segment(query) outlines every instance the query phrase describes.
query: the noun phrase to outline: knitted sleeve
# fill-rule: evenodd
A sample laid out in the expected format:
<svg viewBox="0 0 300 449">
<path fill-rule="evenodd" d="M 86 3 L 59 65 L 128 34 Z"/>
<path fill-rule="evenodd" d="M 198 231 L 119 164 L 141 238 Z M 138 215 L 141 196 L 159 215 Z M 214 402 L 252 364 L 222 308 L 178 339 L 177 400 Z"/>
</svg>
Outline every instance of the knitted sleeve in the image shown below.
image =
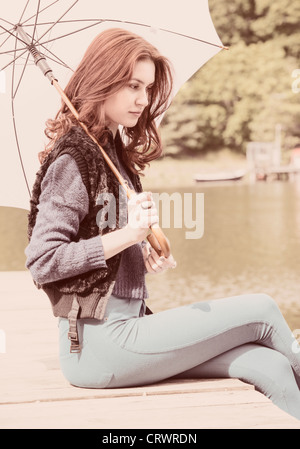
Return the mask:
<svg viewBox="0 0 300 449">
<path fill-rule="evenodd" d="M 101 235 L 88 239 L 75 242 L 74 238 L 78 232 L 80 223 L 88 212 L 89 204 L 87 191 L 84 185 L 76 163 L 70 155 L 65 154 L 56 159 L 50 166 L 43 180 L 36 222 L 30 242 L 25 251 L 27 259 L 26 265 L 35 281 L 40 284 L 52 282 L 81 274 L 94 269 L 107 267 L 104 256 Z"/>
</svg>

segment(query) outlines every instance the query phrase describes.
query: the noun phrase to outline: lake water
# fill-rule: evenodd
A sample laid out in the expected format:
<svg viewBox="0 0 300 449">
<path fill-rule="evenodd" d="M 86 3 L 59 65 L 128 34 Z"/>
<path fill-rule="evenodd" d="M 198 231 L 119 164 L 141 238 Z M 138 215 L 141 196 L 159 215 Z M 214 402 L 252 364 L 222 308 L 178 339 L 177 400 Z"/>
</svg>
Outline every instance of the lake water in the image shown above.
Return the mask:
<svg viewBox="0 0 300 449">
<path fill-rule="evenodd" d="M 251 185 L 242 184 L 204 185 L 200 183 L 189 189 L 176 189 L 182 199 L 184 207 L 184 192 L 192 198 L 194 207 L 193 213 L 196 217 L 196 199 L 203 201 L 204 207 L 204 233 L 201 238 L 193 239 L 186 238 L 186 232 L 192 230 L 186 228 L 182 219 L 183 227 L 174 228 L 175 221 L 171 219 L 171 227 L 163 228 L 171 243 L 172 252 L 177 262 L 177 268 L 156 276 L 147 275 L 150 296 L 149 306 L 155 311 L 186 304 L 191 302 L 208 300 L 228 296 L 254 292 L 263 292 L 272 296 L 280 306 L 292 330 L 300 329 L 300 182 L 262 182 Z M 26 228 L 27 212 L 17 209 L 0 208 L 0 270 L 23 270 L 25 262 L 24 249 L 26 245 Z M 165 192 L 170 195 L 174 193 L 173 189 Z M 175 213 L 175 205 L 171 217 Z"/>
</svg>

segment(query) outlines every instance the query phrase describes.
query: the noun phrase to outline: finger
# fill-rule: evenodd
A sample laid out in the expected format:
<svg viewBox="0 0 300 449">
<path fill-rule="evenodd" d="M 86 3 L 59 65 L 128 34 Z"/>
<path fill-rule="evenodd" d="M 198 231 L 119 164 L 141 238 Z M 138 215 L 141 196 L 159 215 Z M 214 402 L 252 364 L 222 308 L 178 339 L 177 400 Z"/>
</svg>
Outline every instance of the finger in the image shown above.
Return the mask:
<svg viewBox="0 0 300 449">
<path fill-rule="evenodd" d="M 144 209 L 149 209 L 155 206 L 155 203 L 152 201 L 142 201 L 141 203 L 141 207 Z"/>
<path fill-rule="evenodd" d="M 150 200 L 148 193 L 149 192 L 141 192 L 143 193 L 136 194 L 132 196 L 131 197 L 128 201 L 128 205 L 131 206 L 133 206 L 141 203 L 141 202 Z"/>
<path fill-rule="evenodd" d="M 165 256 L 160 256 L 158 261 L 156 258 L 156 263 L 160 264 L 158 265 L 165 269 L 168 268 L 175 268 L 176 266 L 177 265 L 175 260 L 171 254 L 168 258 L 163 257 Z"/>
<path fill-rule="evenodd" d="M 153 201 L 152 194 L 151 192 L 143 192 L 137 195 L 136 196 L 136 204 L 139 204 L 143 202 Z"/>
<path fill-rule="evenodd" d="M 157 273 L 161 271 L 162 271 L 162 267 L 157 264 L 151 256 L 150 254 L 147 259 L 145 264 L 148 272 L 153 273 Z"/>
<path fill-rule="evenodd" d="M 160 260 L 160 256 L 155 250 L 153 247 L 150 247 L 149 252 L 149 257 L 150 255 L 152 259 L 156 262 Z"/>
<path fill-rule="evenodd" d="M 149 254 L 149 250 L 148 249 L 147 244 L 143 246 L 142 247 L 142 251 L 144 260 L 146 260 Z"/>
<path fill-rule="evenodd" d="M 172 268 L 176 268 L 177 264 L 173 256 L 171 254 L 166 260 L 165 258 L 167 265 L 168 263 L 168 266 Z"/>
<path fill-rule="evenodd" d="M 164 267 L 163 266 L 163 260 L 159 257 L 155 251 L 154 252 L 154 253 L 151 251 L 148 257 L 149 262 L 151 265 L 153 269 L 160 268 Z"/>
<path fill-rule="evenodd" d="M 145 264 L 146 269 L 148 273 L 153 274 L 157 273 L 154 271 L 156 270 L 153 270 L 150 264 L 148 259 L 146 259 Z"/>
<path fill-rule="evenodd" d="M 159 223 L 159 219 L 156 208 L 146 209 L 144 209 L 140 208 L 140 213 L 139 217 L 142 227 L 150 227 L 155 224 L 158 223 Z"/>
<path fill-rule="evenodd" d="M 145 214 L 152 215 L 158 215 L 158 212 L 156 207 L 155 204 L 151 204 L 151 207 L 143 207 L 143 203 L 144 204 L 143 202 L 140 207 L 142 211 L 144 211 Z M 149 204 L 151 203 L 150 201 Z"/>
</svg>

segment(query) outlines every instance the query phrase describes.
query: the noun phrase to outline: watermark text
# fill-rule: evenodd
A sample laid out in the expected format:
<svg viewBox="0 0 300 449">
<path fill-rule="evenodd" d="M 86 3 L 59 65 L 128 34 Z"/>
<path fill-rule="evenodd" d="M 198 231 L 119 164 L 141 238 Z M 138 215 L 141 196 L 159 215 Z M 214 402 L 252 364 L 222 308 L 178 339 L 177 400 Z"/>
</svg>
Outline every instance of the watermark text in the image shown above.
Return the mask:
<svg viewBox="0 0 300 449">
<path fill-rule="evenodd" d="M 167 229 L 172 228 L 185 229 L 185 239 L 201 239 L 204 233 L 204 193 L 183 193 L 175 192 L 171 194 L 164 192 L 162 193 L 153 193 L 152 196 L 160 217 L 160 227 Z M 96 217 L 97 224 L 99 228 L 104 229 L 108 227 L 112 230 L 116 228 L 117 214 L 117 206 L 118 208 L 119 226 L 124 227 L 127 223 L 127 201 L 126 194 L 120 185 L 119 194 L 119 200 L 118 205 L 114 195 L 108 192 L 100 194 L 97 200 L 97 205 L 102 206 Z"/>
</svg>

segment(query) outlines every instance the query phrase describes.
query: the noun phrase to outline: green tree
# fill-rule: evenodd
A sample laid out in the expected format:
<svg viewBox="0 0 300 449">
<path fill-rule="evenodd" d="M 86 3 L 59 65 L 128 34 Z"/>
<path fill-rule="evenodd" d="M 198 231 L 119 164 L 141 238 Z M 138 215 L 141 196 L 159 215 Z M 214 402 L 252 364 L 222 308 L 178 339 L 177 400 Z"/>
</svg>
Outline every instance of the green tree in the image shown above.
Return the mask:
<svg viewBox="0 0 300 449">
<path fill-rule="evenodd" d="M 300 38 L 297 28 L 300 16 L 300 4 L 298 0 L 275 0 L 271 2 L 266 0 L 233 0 L 229 2 L 218 0 L 210 0 L 210 7 L 215 26 L 223 42 L 231 48 L 228 52 L 224 50 L 212 59 L 187 82 L 176 97 L 163 122 L 162 131 L 165 142 L 167 154 L 197 154 L 226 147 L 239 152 L 245 152 L 248 140 L 270 141 L 274 139 L 275 125 L 281 123 L 283 131 L 283 147 L 288 149 L 300 140 L 300 93 L 293 92 L 292 87 L 293 80 L 292 74 L 295 69 L 300 68 L 298 57 L 300 49 Z"/>
</svg>

